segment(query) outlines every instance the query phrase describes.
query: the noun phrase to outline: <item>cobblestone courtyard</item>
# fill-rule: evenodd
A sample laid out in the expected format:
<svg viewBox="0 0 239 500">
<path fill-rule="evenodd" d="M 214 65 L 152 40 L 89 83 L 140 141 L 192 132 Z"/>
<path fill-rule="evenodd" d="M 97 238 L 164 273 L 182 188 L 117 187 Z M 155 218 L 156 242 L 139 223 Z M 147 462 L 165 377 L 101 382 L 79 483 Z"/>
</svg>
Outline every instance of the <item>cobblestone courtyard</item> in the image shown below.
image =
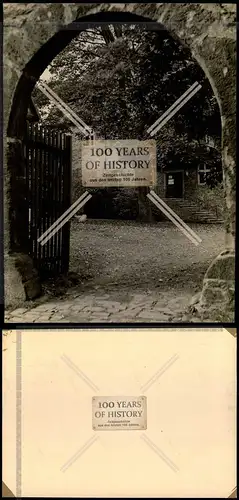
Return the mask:
<svg viewBox="0 0 239 500">
<path fill-rule="evenodd" d="M 47 322 L 55 322 L 59 323 L 70 322 L 75 323 L 80 322 L 84 323 L 93 322 L 117 322 L 121 323 L 128 322 L 170 322 L 180 320 L 184 309 L 189 303 L 191 296 L 190 294 L 179 297 L 172 292 L 171 299 L 168 292 L 165 297 L 164 294 L 142 292 L 141 294 L 127 295 L 120 300 L 112 300 L 111 294 L 99 294 L 93 293 L 80 296 L 74 296 L 69 299 L 53 301 L 48 302 L 31 309 L 20 308 L 5 317 L 12 322 L 28 322 L 32 323 Z"/>
<path fill-rule="evenodd" d="M 222 225 L 190 225 L 203 241 L 197 248 L 169 223 L 151 225 L 111 221 L 97 222 L 92 221 L 85 224 L 72 222 L 71 237 L 71 254 L 70 271 L 76 273 L 81 277 L 78 285 L 68 289 L 64 295 L 56 297 L 47 294 L 33 303 L 25 303 L 13 311 L 5 311 L 5 322 L 30 323 L 107 323 L 192 322 L 198 320 L 188 313 L 188 307 L 195 294 L 200 291 L 204 274 L 211 261 L 219 252 L 223 245 L 224 234 Z"/>
</svg>

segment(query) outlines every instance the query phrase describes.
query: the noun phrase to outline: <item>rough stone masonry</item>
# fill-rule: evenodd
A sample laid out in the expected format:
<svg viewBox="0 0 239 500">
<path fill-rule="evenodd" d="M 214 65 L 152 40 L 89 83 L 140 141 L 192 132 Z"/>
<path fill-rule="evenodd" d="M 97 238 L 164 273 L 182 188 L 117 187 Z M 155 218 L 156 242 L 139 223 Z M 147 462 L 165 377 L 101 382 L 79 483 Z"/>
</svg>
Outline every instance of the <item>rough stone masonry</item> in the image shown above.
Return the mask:
<svg viewBox="0 0 239 500">
<path fill-rule="evenodd" d="M 210 82 L 220 108 L 222 128 L 222 157 L 227 214 L 225 232 L 225 247 L 221 249 L 220 255 L 212 264 L 205 277 L 202 294 L 202 302 L 208 306 L 216 300 L 225 305 L 234 296 L 235 228 L 236 179 L 236 90 L 236 5 L 215 3 L 197 4 L 184 3 L 170 4 L 166 3 L 78 4 L 47 3 L 39 4 L 4 4 L 4 173 L 5 255 L 5 306 L 17 304 L 20 297 L 33 298 L 40 293 L 40 285 L 33 267 L 29 262 L 26 233 L 27 211 L 24 188 L 24 170 L 22 144 L 30 95 L 39 77 L 51 61 L 79 32 L 84 26 L 74 29 L 73 21 L 124 21 L 155 21 L 190 48 L 192 54 L 204 71 Z M 66 25 L 72 29 L 65 30 Z"/>
</svg>

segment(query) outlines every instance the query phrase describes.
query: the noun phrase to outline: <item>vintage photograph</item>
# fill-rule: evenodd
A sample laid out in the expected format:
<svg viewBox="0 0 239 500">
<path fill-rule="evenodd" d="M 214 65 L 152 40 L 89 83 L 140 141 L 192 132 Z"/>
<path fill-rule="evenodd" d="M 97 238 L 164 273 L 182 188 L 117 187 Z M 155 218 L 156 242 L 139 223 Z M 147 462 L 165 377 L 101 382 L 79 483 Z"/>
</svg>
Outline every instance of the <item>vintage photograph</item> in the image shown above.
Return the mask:
<svg viewBox="0 0 239 500">
<path fill-rule="evenodd" d="M 8 330 L 3 333 L 3 475 L 3 495 L 21 498 L 237 498 L 236 447 L 236 329 L 218 326 L 189 328 L 97 328 L 39 328 L 35 327 Z"/>
<path fill-rule="evenodd" d="M 4 299 L 5 323 L 150 324 L 235 323 L 235 224 L 236 202 L 236 4 L 193 3 L 181 4 L 42 3 L 18 4 L 4 3 L 4 20 L 3 73 L 4 111 Z"/>
</svg>

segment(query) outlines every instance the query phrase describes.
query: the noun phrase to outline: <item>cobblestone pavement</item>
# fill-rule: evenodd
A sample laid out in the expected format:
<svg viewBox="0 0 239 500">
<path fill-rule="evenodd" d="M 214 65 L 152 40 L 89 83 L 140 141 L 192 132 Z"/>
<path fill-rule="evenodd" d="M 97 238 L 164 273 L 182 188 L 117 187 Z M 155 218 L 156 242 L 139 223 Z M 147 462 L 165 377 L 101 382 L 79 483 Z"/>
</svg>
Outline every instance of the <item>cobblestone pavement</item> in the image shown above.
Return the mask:
<svg viewBox="0 0 239 500">
<path fill-rule="evenodd" d="M 5 316 L 5 323 L 16 323 L 86 323 L 130 323 L 169 322 L 188 321 L 186 310 L 190 302 L 192 295 L 187 292 L 183 291 L 181 295 L 174 290 L 165 292 L 155 292 L 127 293 L 119 299 L 114 301 L 112 295 L 98 292 L 75 295 L 71 295 L 70 298 L 56 299 L 46 302 L 31 308 L 23 307 L 17 309 L 13 311 L 6 311 Z"/>
<path fill-rule="evenodd" d="M 51 287 L 49 282 L 43 291 L 45 295 L 33 302 L 26 302 L 13 311 L 5 311 L 5 323 L 148 323 L 198 322 L 194 314 L 189 313 L 187 309 L 193 296 L 201 290 L 204 274 L 223 243 L 224 231 L 222 225 L 193 225 L 192 227 L 202 239 L 202 243 L 198 248 L 186 240 L 184 236 L 168 223 L 152 224 L 138 224 L 134 222 L 96 221 L 84 225 L 73 222 L 71 228 L 70 271 L 65 280 L 57 280 Z"/>
</svg>

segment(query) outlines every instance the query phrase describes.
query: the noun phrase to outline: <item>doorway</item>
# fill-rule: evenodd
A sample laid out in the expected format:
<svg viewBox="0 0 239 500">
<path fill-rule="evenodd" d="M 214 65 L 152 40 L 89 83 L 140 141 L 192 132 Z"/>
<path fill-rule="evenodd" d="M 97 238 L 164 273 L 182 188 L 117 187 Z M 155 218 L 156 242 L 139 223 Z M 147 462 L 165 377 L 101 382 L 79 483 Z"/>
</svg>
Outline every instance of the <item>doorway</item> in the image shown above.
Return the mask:
<svg viewBox="0 0 239 500">
<path fill-rule="evenodd" d="M 168 172 L 165 174 L 166 184 L 166 198 L 183 198 L 183 190 L 184 192 L 183 185 L 183 171 L 179 171 L 175 172 Z"/>
</svg>

